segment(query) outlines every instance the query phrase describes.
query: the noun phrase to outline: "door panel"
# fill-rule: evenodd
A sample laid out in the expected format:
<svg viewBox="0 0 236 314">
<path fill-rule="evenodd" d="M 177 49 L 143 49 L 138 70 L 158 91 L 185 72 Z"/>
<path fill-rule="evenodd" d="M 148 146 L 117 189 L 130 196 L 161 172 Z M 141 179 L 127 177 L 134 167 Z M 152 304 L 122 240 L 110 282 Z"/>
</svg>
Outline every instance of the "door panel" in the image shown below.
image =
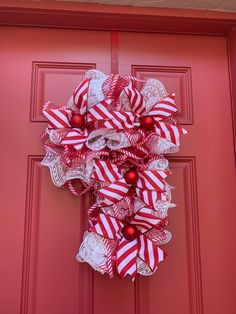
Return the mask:
<svg viewBox="0 0 236 314">
<path fill-rule="evenodd" d="M 6 314 L 99 314 L 103 313 L 124 314 L 176 314 L 217 314 L 222 313 L 233 314 L 233 292 L 236 288 L 230 279 L 234 271 L 232 253 L 228 239 L 233 239 L 235 213 L 233 211 L 235 182 L 232 173 L 234 169 L 232 131 L 226 43 L 222 37 L 170 35 L 131 33 L 119 33 L 119 45 L 111 46 L 111 32 L 52 29 L 3 27 L 0 31 L 1 46 L 0 59 L 2 73 L 0 93 L 3 131 L 1 160 L 3 180 L 1 188 L 1 246 L 4 250 L 1 259 L 1 295 L 0 312 Z M 167 181 L 175 187 L 173 193 L 174 201 L 178 206 L 170 211 L 170 230 L 173 234 L 173 240 L 164 248 L 170 257 L 160 265 L 158 273 L 149 278 L 141 278 L 134 284 L 129 280 L 110 279 L 92 271 L 88 265 L 76 263 L 75 257 L 87 223 L 86 211 L 91 201 L 91 194 L 79 199 L 67 191 L 53 187 L 48 169 L 40 167 L 40 162 L 44 153 L 38 137 L 47 125 L 41 112 L 43 101 L 50 99 L 59 105 L 67 101 L 74 87 L 88 69 L 96 68 L 106 73 L 111 71 L 111 47 L 114 55 L 118 55 L 119 74 L 131 74 L 141 78 L 156 78 L 161 80 L 170 92 L 175 91 L 179 113 L 179 120 L 190 132 L 182 139 L 181 153 L 169 157 L 173 174 Z M 227 226 L 227 236 L 221 236 Z"/>
<path fill-rule="evenodd" d="M 76 262 L 75 258 L 87 221 L 86 210 L 89 206 L 90 201 L 88 196 L 83 199 L 76 199 L 69 191 L 59 189 L 53 186 L 48 169 L 40 167 L 40 161 L 44 153 L 39 137 L 46 125 L 41 113 L 42 106 L 44 101 L 50 99 L 59 105 L 65 103 L 71 95 L 74 88 L 87 70 L 97 67 L 106 73 L 110 73 L 110 32 L 103 32 L 17 28 L 2 28 L 0 33 L 1 41 L 0 63 L 3 75 L 1 75 L 1 104 L 3 120 L 2 127 L 7 136 L 3 136 L 2 146 L 6 148 L 1 156 L 1 164 L 6 166 L 2 169 L 4 180 L 4 184 L 1 189 L 2 211 L 1 228 L 4 234 L 0 241 L 6 252 L 1 259 L 2 270 L 1 275 L 1 294 L 3 298 L 0 312 L 5 314 L 28 313 L 40 314 L 83 313 L 91 313 L 92 309 L 91 304 L 92 279 L 91 271 L 87 265 L 80 265 Z"/>
<path fill-rule="evenodd" d="M 171 314 L 176 313 L 203 313 L 204 302 L 204 313 L 234 313 L 233 298 L 235 284 L 231 278 L 234 269 L 232 259 L 231 241 L 235 238 L 233 223 L 227 218 L 235 215 L 231 206 L 235 203 L 235 189 L 233 137 L 227 55 L 227 47 L 224 37 L 148 34 L 137 34 L 121 33 L 119 37 L 119 74 L 131 74 L 143 79 L 156 78 L 162 81 L 169 92 L 176 91 L 176 101 L 179 108 L 179 120 L 189 130 L 189 134 L 183 138 L 180 152 L 174 157 L 170 157 L 171 167 L 173 174 L 167 181 L 174 187 L 173 196 L 177 207 L 169 211 L 170 229 L 173 235 L 173 239 L 166 247 L 169 258 L 160 267 L 159 272 L 149 279 L 149 298 L 150 314 L 156 313 L 158 304 L 159 313 Z M 227 236 L 223 236 L 224 231 L 227 227 Z"/>
</svg>

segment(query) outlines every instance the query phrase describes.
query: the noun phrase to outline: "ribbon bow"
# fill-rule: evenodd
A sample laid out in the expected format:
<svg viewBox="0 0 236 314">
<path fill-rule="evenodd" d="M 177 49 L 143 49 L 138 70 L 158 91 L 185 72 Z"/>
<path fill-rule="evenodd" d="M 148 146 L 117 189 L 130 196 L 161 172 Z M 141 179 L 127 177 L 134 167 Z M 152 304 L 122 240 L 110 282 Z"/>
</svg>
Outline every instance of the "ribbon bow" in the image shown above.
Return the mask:
<svg viewBox="0 0 236 314">
<path fill-rule="evenodd" d="M 179 136 L 182 135 L 187 134 L 186 130 L 179 126 L 171 124 L 165 121 L 167 119 L 174 115 L 173 114 L 177 112 L 177 109 L 175 105 L 175 94 L 173 93 L 168 95 L 156 103 L 148 110 L 147 109 L 145 100 L 142 94 L 136 89 L 132 80 L 128 84 L 124 89 L 130 102 L 131 112 L 127 111 L 111 111 L 105 103 L 101 103 L 94 106 L 90 112 L 89 121 L 99 120 L 103 120 L 103 127 L 110 129 L 130 129 L 140 125 L 140 119 L 145 116 L 149 116 L 153 118 L 155 122 L 154 128 L 154 132 L 158 134 L 161 137 L 179 146 Z"/>
<path fill-rule="evenodd" d="M 103 161 L 95 158 L 94 165 L 94 170 L 92 174 L 92 178 L 101 181 L 108 183 L 107 185 L 97 191 L 98 193 L 103 199 L 100 204 L 102 206 L 110 206 L 116 203 L 125 197 L 126 197 L 132 184 L 127 183 L 121 168 L 114 164 L 109 161 Z M 168 201 L 168 198 L 165 192 L 165 179 L 167 175 L 167 171 L 149 170 L 138 170 L 138 178 L 137 183 L 133 184 L 136 193 L 141 200 L 148 205 L 154 208 L 157 200 Z"/>
<path fill-rule="evenodd" d="M 152 229 L 157 227 L 162 220 L 162 219 L 154 215 L 152 209 L 147 207 L 142 207 L 127 224 L 116 218 L 106 214 L 100 213 L 97 218 L 97 223 L 90 230 L 104 237 L 112 240 L 116 239 L 119 241 L 116 254 L 116 265 L 117 271 L 120 277 L 123 278 L 128 274 L 134 279 L 137 273 L 137 261 L 139 257 L 154 273 L 157 268 L 159 263 L 165 259 L 166 255 L 163 250 L 158 247 L 152 240 L 147 237 L 146 233 Z"/>
<path fill-rule="evenodd" d="M 69 108 L 66 106 L 62 106 L 57 108 L 50 102 L 46 102 L 43 108 L 43 112 L 44 116 L 48 119 L 48 130 L 56 129 L 58 134 L 59 143 L 63 145 L 73 146 L 77 150 L 81 150 L 87 140 L 88 134 L 86 127 L 82 130 L 82 128 L 74 128 L 72 124 L 72 119 L 76 114 L 80 114 L 83 119 L 86 119 L 87 108 L 88 102 L 88 95 L 89 85 L 90 79 L 85 79 L 76 87 L 73 93 L 73 102 L 75 109 Z"/>
</svg>

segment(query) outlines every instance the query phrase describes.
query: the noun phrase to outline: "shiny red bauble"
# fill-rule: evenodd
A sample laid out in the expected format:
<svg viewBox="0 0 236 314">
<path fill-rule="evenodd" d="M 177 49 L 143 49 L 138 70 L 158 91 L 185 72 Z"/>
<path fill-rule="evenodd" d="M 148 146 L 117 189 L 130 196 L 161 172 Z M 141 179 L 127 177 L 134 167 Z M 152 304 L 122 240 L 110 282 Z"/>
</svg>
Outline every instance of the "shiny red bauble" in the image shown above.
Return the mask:
<svg viewBox="0 0 236 314">
<path fill-rule="evenodd" d="M 74 114 L 76 115 L 73 115 L 70 122 L 72 127 L 76 128 L 80 128 L 84 127 L 85 123 L 85 120 L 83 116 L 79 114 Z"/>
<path fill-rule="evenodd" d="M 140 118 L 140 123 L 141 127 L 142 127 L 147 130 L 149 130 L 153 128 L 155 124 L 155 121 L 153 117 L 149 116 L 144 116 Z"/>
<path fill-rule="evenodd" d="M 125 239 L 131 241 L 135 239 L 139 236 L 140 232 L 139 231 L 134 225 L 130 224 L 126 224 L 121 230 L 122 233 Z"/>
<path fill-rule="evenodd" d="M 124 178 L 126 182 L 126 183 L 131 184 L 135 184 L 138 180 L 139 176 L 137 171 L 135 170 L 131 170 L 133 169 L 129 170 L 126 173 L 125 171 Z"/>
</svg>

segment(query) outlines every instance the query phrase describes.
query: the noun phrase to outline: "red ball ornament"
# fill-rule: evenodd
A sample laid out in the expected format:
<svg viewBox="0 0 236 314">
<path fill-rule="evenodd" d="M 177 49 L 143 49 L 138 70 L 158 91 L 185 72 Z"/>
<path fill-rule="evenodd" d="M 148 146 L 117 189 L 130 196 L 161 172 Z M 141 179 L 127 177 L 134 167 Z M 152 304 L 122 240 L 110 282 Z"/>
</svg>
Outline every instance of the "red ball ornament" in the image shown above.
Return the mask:
<svg viewBox="0 0 236 314">
<path fill-rule="evenodd" d="M 140 233 L 138 229 L 132 224 L 126 224 L 121 230 L 122 233 L 125 239 L 131 241 L 135 239 L 139 236 Z"/>
<path fill-rule="evenodd" d="M 80 114 L 77 114 L 73 115 L 70 122 L 72 127 L 77 128 L 81 128 L 85 125 L 85 121 L 84 117 Z"/>
<path fill-rule="evenodd" d="M 133 169 L 129 170 L 126 173 L 125 171 L 124 178 L 126 182 L 126 183 L 131 184 L 135 184 L 138 180 L 139 176 L 137 171 L 135 170 L 131 170 Z"/>
<path fill-rule="evenodd" d="M 153 128 L 155 124 L 155 121 L 153 117 L 149 116 L 144 116 L 140 118 L 140 123 L 143 128 L 147 130 L 149 130 Z"/>
</svg>

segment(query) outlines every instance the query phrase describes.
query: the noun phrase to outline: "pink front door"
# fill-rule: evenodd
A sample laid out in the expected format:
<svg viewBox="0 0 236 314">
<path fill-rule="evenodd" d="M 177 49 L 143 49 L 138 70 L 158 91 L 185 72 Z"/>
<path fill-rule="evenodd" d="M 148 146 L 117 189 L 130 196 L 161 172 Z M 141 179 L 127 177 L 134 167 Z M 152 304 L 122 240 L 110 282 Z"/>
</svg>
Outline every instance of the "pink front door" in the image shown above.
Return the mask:
<svg viewBox="0 0 236 314">
<path fill-rule="evenodd" d="M 0 34 L 1 45 L 0 56 L 1 71 L 0 92 L 2 124 L 1 155 L 1 232 L 1 254 L 0 313 L 7 314 L 164 314 L 234 314 L 236 307 L 234 293 L 236 286 L 232 279 L 235 275 L 233 243 L 235 214 L 234 210 L 236 199 L 235 190 L 233 140 L 226 42 L 223 37 L 211 36 L 170 35 L 135 33 L 118 33 L 118 44 L 111 40 L 111 32 L 53 29 L 2 27 Z M 41 114 L 42 105 L 45 100 L 51 99 L 58 104 L 66 103 L 74 87 L 88 69 L 95 68 L 110 74 L 112 56 L 118 56 L 117 63 L 119 74 L 130 74 L 143 78 L 156 78 L 162 81 L 169 92 L 176 91 L 179 111 L 179 120 L 189 131 L 189 135 L 183 138 L 180 154 L 170 156 L 173 174 L 168 182 L 175 187 L 173 201 L 179 205 L 169 212 L 170 222 L 169 230 L 173 233 L 173 239 L 165 248 L 169 256 L 152 278 L 139 278 L 134 285 L 130 279 L 121 280 L 117 279 L 112 280 L 93 271 L 86 264 L 77 264 L 75 257 L 86 226 L 86 211 L 91 201 L 91 195 L 76 199 L 69 191 L 54 187 L 47 169 L 39 166 L 44 152 L 38 138 L 46 125 Z"/>
</svg>

